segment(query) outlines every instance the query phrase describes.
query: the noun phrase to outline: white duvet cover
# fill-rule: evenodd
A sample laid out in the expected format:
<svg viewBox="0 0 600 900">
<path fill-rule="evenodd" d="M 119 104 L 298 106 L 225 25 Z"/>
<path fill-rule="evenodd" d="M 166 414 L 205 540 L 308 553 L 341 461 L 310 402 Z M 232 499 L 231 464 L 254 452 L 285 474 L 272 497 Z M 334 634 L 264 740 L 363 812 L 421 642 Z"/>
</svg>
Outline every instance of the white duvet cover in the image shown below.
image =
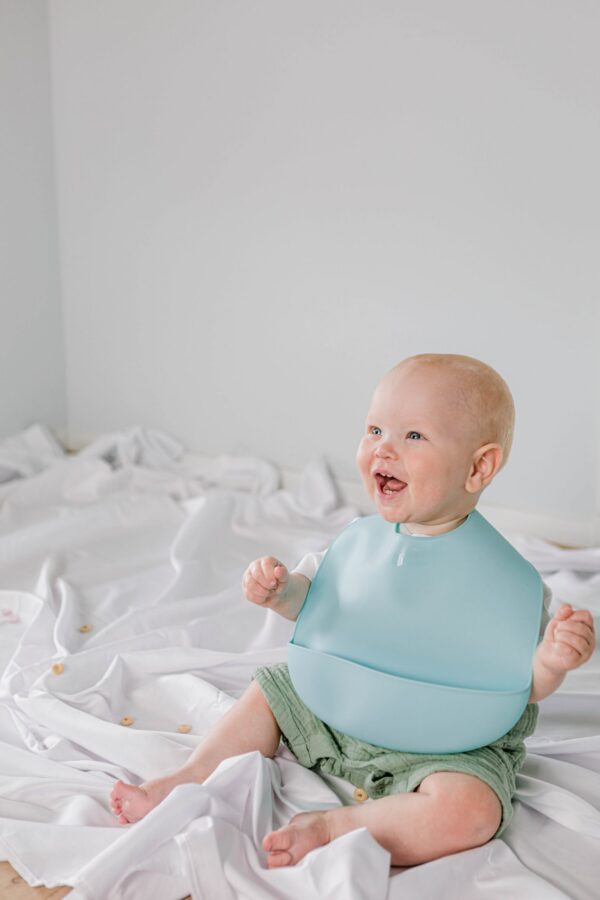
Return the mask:
<svg viewBox="0 0 600 900">
<path fill-rule="evenodd" d="M 116 777 L 137 783 L 179 766 L 210 727 L 243 694 L 257 665 L 285 659 L 293 624 L 246 601 L 239 585 L 248 562 L 265 553 L 280 557 L 291 568 L 310 550 L 322 549 L 358 512 L 338 504 L 335 486 L 322 459 L 308 464 L 295 493 L 278 489 L 279 474 L 267 461 L 225 456 L 206 463 L 193 458 L 167 435 L 141 429 L 106 435 L 77 455 L 66 455 L 43 427 L 36 426 L 0 444 L 0 689 L 0 854 L 32 885 L 71 885 L 73 900 L 177 900 L 189 894 L 196 900 L 284 898 L 359 900 L 526 898 L 530 900 L 598 900 L 600 891 L 600 655 L 568 675 L 559 692 L 542 702 L 538 730 L 527 742 L 529 754 L 518 779 L 514 819 L 502 837 L 482 847 L 412 868 L 390 868 L 388 854 L 361 828 L 307 855 L 297 866 L 268 871 L 261 837 L 299 812 L 352 802 L 349 785 L 302 768 L 284 747 L 273 761 L 253 752 L 224 762 L 204 785 L 181 785 L 140 823 L 120 827 L 109 809 L 109 793 Z M 551 614 L 562 601 L 589 608 L 600 619 L 600 549 L 564 552 L 543 541 L 506 535 L 538 568 L 554 594 Z"/>
</svg>

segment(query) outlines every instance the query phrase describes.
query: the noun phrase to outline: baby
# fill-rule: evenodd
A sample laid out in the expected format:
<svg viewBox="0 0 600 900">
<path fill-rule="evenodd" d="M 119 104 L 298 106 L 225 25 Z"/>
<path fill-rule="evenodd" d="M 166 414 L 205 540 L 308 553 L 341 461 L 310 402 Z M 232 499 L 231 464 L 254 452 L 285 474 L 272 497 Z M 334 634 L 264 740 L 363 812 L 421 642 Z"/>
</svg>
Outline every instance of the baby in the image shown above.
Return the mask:
<svg viewBox="0 0 600 900">
<path fill-rule="evenodd" d="M 111 795 L 111 807 L 121 825 L 138 821 L 178 784 L 204 781 L 224 759 L 255 750 L 274 758 L 282 739 L 302 765 L 346 779 L 356 786 L 356 804 L 295 815 L 288 825 L 265 836 L 263 843 L 270 867 L 296 864 L 311 850 L 363 825 L 391 855 L 392 865 L 410 866 L 481 845 L 500 834 L 511 820 L 516 775 L 526 758 L 524 739 L 533 733 L 538 715 L 537 702 L 558 689 L 567 672 L 588 661 L 596 645 L 591 612 L 562 604 L 551 621 L 545 611 L 535 656 L 529 702 L 517 723 L 497 741 L 465 752 L 431 754 L 399 751 L 366 743 L 328 726 L 310 711 L 294 690 L 286 663 L 258 668 L 249 687 L 233 708 L 216 724 L 179 770 L 136 787 L 117 781 Z M 405 359 L 384 376 L 374 393 L 356 458 L 362 480 L 379 516 L 388 523 L 397 523 L 401 532 L 427 539 L 460 528 L 475 508 L 481 494 L 506 462 L 511 447 L 514 417 L 513 399 L 504 380 L 490 366 L 470 357 L 448 354 L 424 354 Z M 309 554 L 291 574 L 279 560 L 267 556 L 250 563 L 241 584 L 248 600 L 271 609 L 290 620 L 297 619 L 323 554 Z M 547 607 L 551 592 L 544 588 L 544 602 Z"/>
</svg>

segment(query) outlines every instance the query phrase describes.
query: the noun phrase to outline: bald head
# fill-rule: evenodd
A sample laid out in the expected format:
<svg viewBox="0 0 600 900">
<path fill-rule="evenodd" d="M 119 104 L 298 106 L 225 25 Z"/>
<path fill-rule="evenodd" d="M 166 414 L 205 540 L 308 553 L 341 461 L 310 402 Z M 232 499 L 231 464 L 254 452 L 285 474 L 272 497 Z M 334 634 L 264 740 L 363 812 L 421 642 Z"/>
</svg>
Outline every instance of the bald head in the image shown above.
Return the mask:
<svg viewBox="0 0 600 900">
<path fill-rule="evenodd" d="M 456 405 L 458 413 L 462 415 L 470 439 L 476 447 L 491 443 L 498 443 L 504 452 L 500 469 L 507 463 L 512 444 L 515 414 L 513 398 L 505 381 L 492 367 L 475 358 L 456 354 L 420 354 L 404 359 L 385 376 L 393 377 L 394 373 L 408 370 L 412 373 L 418 373 L 421 368 L 431 377 L 439 378 L 440 387 Z"/>
</svg>

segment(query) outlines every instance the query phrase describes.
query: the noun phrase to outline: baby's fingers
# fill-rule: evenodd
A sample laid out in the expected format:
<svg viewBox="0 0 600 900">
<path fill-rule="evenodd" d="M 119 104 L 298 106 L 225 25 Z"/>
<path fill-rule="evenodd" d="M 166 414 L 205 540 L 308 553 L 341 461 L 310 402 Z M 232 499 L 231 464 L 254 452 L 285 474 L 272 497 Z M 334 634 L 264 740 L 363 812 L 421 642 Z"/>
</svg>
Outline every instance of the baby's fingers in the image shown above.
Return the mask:
<svg viewBox="0 0 600 900">
<path fill-rule="evenodd" d="M 287 581 L 287 569 L 276 559 L 272 557 L 265 557 L 260 560 L 262 576 L 262 581 L 269 590 L 273 591 L 277 590 L 284 581 Z"/>
<path fill-rule="evenodd" d="M 573 607 L 569 604 L 563 603 L 557 610 L 546 626 L 544 637 L 555 641 L 555 633 L 558 626 L 571 620 L 574 614 Z"/>
<path fill-rule="evenodd" d="M 574 615 L 573 607 L 569 604 L 563 603 L 557 610 L 553 618 L 555 620 L 564 620 Z"/>
<path fill-rule="evenodd" d="M 596 642 L 593 629 L 586 621 L 576 620 L 572 616 L 569 620 L 557 624 L 554 633 L 554 640 L 562 640 L 569 634 L 580 637 L 587 645 L 592 650 Z"/>
<path fill-rule="evenodd" d="M 589 627 L 593 633 L 594 629 L 594 619 L 591 612 L 586 609 L 576 609 L 573 613 L 569 620 L 569 624 L 573 622 L 579 622 L 583 623 Z"/>
<path fill-rule="evenodd" d="M 276 561 L 269 557 L 264 557 L 259 562 L 261 569 L 261 577 L 263 582 L 268 589 L 275 589 L 277 582 L 274 573 L 275 563 Z"/>
<path fill-rule="evenodd" d="M 592 647 L 589 641 L 583 636 L 572 631 L 560 630 L 555 635 L 555 640 L 562 651 L 571 655 L 574 653 L 586 659 L 591 655 Z"/>
<path fill-rule="evenodd" d="M 287 585 L 289 578 L 289 573 L 287 569 L 284 565 L 277 565 L 274 570 L 274 574 L 276 578 L 278 587 L 277 589 L 283 589 Z"/>
<path fill-rule="evenodd" d="M 266 582 L 259 560 L 250 566 L 246 571 L 242 580 L 242 587 L 247 598 L 255 602 L 262 603 L 272 596 L 273 591 Z"/>
</svg>

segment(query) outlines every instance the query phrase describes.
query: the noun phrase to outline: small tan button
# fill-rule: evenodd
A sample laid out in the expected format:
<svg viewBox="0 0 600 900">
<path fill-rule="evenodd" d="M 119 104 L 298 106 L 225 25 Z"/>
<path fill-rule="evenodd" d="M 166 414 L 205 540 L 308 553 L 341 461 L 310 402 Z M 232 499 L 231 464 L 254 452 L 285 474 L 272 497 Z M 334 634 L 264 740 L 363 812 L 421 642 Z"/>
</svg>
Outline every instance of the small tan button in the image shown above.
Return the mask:
<svg viewBox="0 0 600 900">
<path fill-rule="evenodd" d="M 79 632 L 84 633 L 88 633 L 92 630 L 92 626 L 89 624 L 84 624 L 79 628 Z"/>
<path fill-rule="evenodd" d="M 134 722 L 134 718 L 130 716 L 125 716 L 120 719 L 120 724 L 124 726 L 129 726 L 133 724 Z"/>
<path fill-rule="evenodd" d="M 356 788 L 354 792 L 354 799 L 362 803 L 368 799 L 368 795 L 366 791 L 360 788 Z"/>
<path fill-rule="evenodd" d="M 59 675 L 63 673 L 64 671 L 64 665 L 61 663 L 56 663 L 52 665 L 51 670 L 55 675 Z"/>
<path fill-rule="evenodd" d="M 182 724 L 178 726 L 178 732 L 181 733 L 185 734 L 190 732 L 192 728 L 192 726 L 188 724 Z"/>
</svg>

